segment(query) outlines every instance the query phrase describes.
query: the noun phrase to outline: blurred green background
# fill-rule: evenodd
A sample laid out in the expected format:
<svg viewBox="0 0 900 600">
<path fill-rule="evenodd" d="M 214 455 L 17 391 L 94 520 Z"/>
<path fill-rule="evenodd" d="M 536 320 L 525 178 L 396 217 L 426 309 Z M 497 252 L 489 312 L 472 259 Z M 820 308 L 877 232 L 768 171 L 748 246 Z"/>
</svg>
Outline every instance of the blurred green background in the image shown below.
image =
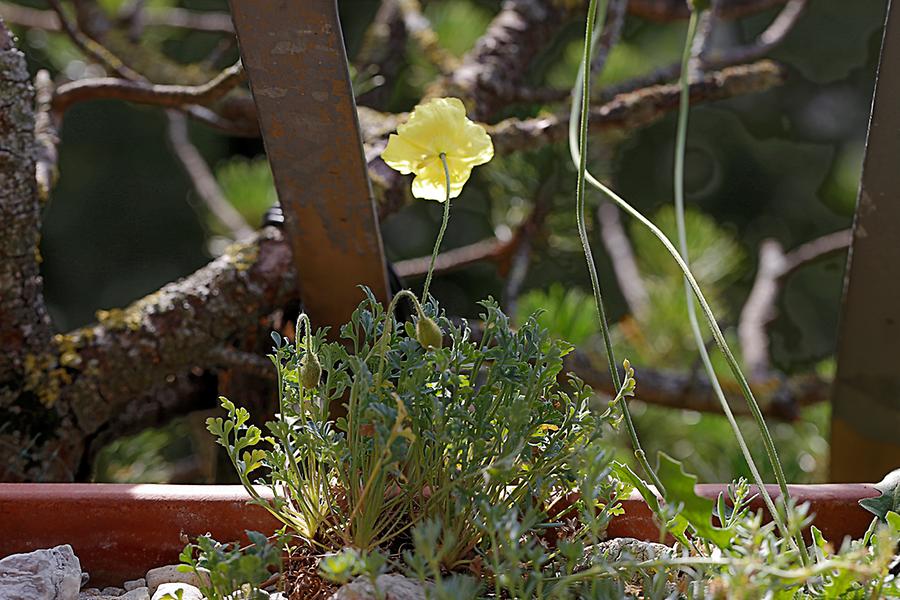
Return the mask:
<svg viewBox="0 0 900 600">
<path fill-rule="evenodd" d="M 788 249 L 823 234 L 851 225 L 886 1 L 815 0 L 773 57 L 788 68 L 787 83 L 768 92 L 699 106 L 691 111 L 686 180 L 694 263 L 704 267 L 701 278 L 730 336 L 753 280 L 759 241 L 772 236 Z M 111 101 L 78 104 L 66 115 L 60 150 L 61 179 L 46 210 L 42 251 L 47 299 L 57 327 L 66 330 L 92 321 L 95 310 L 124 305 L 203 265 L 223 247 L 222 231 L 205 211 L 168 147 L 162 112 Z M 554 190 L 546 240 L 538 245 L 516 311 L 519 317 L 541 307 L 550 313 L 568 304 L 573 318 L 545 321 L 552 331 L 593 352 L 601 349 L 590 314 L 589 283 L 575 231 L 573 209 L 575 173 L 561 144 L 499 158 L 479 169 L 454 207 L 444 248 L 467 244 L 516 226 L 528 212 L 540 183 L 552 178 Z M 818 263 L 791 277 L 778 304 L 779 316 L 770 331 L 774 366 L 787 374 L 813 370 L 831 372 L 845 257 L 838 256 Z M 637 207 L 671 231 L 671 169 L 675 121 L 672 115 L 622 138 L 595 138 L 591 168 Z M 642 345 L 617 328 L 616 341 L 634 364 L 684 370 L 696 367 L 679 278 L 658 247 L 646 234 L 628 224 L 654 309 L 642 325 Z M 707 481 L 726 481 L 747 473 L 723 418 L 686 411 L 665 410 L 634 403 L 635 417 L 649 454 L 663 447 Z M 192 124 L 191 136 L 217 174 L 227 196 L 255 227 L 275 198 L 260 141 L 228 138 Z M 191 452 L 189 419 L 115 443 L 100 459 L 98 480 L 159 481 L 171 479 L 179 458 Z M 679 59 L 686 23 L 657 24 L 630 17 L 597 87 L 623 81 Z M 791 481 L 822 481 L 827 472 L 828 406 L 808 408 L 799 424 L 777 423 L 773 429 Z M 444 47 L 460 56 L 472 46 L 501 5 L 497 0 L 431 0 L 422 4 Z M 441 217 L 437 203 L 419 202 L 386 219 L 382 231 L 390 260 L 429 254 Z M 432 290 L 450 313 L 475 318 L 479 298 L 503 295 L 503 280 L 492 265 L 485 264 L 437 277 Z M 17 29 L 31 67 L 80 78 L 88 67 L 64 36 Z M 530 83 L 571 87 L 578 62 L 583 27 L 575 22 L 529 72 Z M 410 42 L 405 67 L 386 91 L 387 111 L 411 110 L 436 73 Z M 216 47 L 221 35 L 152 28 L 144 39 L 179 61 L 199 61 Z M 377 8 L 378 0 L 340 0 L 349 55 L 354 56 Z M 718 44 L 750 41 L 777 13 L 773 10 L 717 27 Z M 628 313 L 594 226 L 592 236 L 612 319 L 621 320 Z M 149 5 L 175 5 L 204 10 L 228 10 L 225 0 L 150 0 Z M 548 107 L 518 105 L 508 113 L 525 117 Z M 121 9 L 122 0 L 102 0 L 110 11 Z"/>
</svg>

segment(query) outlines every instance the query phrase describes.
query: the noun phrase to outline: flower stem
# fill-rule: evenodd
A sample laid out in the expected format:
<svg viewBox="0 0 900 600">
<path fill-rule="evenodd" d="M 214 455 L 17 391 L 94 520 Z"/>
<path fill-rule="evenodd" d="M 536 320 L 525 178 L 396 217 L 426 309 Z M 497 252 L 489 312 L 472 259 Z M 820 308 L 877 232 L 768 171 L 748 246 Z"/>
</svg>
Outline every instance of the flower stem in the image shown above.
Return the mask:
<svg viewBox="0 0 900 600">
<path fill-rule="evenodd" d="M 301 379 L 300 374 L 300 341 L 301 337 L 300 335 L 301 325 L 304 325 L 305 338 L 305 353 L 312 353 L 312 335 L 310 319 L 306 313 L 300 313 L 297 319 L 295 329 L 295 357 L 297 361 L 298 376 L 298 383 Z M 304 398 L 306 391 L 301 384 L 300 389 L 300 404 L 301 408 L 300 413 L 305 421 Z M 283 395 L 280 395 L 280 408 L 282 420 L 284 417 Z"/>
<path fill-rule="evenodd" d="M 598 19 L 598 0 L 591 0 L 586 23 L 584 51 L 582 62 L 583 82 L 581 88 L 581 101 L 578 143 L 579 147 L 577 188 L 576 195 L 576 218 L 579 235 L 588 267 L 599 322 L 606 351 L 608 366 L 615 389 L 619 391 L 621 387 L 621 380 L 618 372 L 598 276 L 586 230 L 585 219 L 585 176 L 586 172 L 588 116 L 590 100 L 590 65 L 594 38 L 595 21 L 597 21 L 597 31 L 602 30 L 607 8 L 607 0 L 603 0 Z M 660 494 L 665 496 L 665 488 L 648 461 L 637 435 L 625 395 L 619 395 L 618 401 L 634 451 L 635 457 Z M 577 85 L 573 98 L 573 108 L 576 104 Z"/>
<path fill-rule="evenodd" d="M 446 197 L 445 199 L 442 223 L 434 246 L 428 271 L 425 282 L 421 300 L 424 304 L 428 302 L 428 294 L 436 260 L 449 219 L 450 209 L 450 180 L 449 169 L 445 152 L 440 154 L 445 176 Z"/>
<path fill-rule="evenodd" d="M 690 74 L 690 61 L 700 13 L 694 9 L 691 13 L 681 62 L 680 87 L 680 99 L 677 124 L 674 169 L 673 178 L 674 182 L 675 214 L 680 253 L 686 267 L 690 267 L 685 220 L 684 184 L 685 154 L 689 110 Z M 702 362 L 715 394 L 730 425 L 760 493 L 779 530 L 787 540 L 791 537 L 784 519 L 784 513 L 777 509 L 763 482 L 762 478 L 724 394 L 709 355 L 697 316 L 694 296 L 689 280 L 685 277 L 684 286 L 688 315 L 692 333 Z M 786 507 L 789 494 L 782 468 L 772 439 L 761 413 L 757 420 L 767 453 L 782 493 L 782 505 Z M 803 564 L 807 564 L 806 545 L 801 538 L 793 540 L 800 551 Z M 751 403 L 751 412 L 755 404 Z"/>
<path fill-rule="evenodd" d="M 614 191 L 585 169 L 585 180 L 600 191 L 623 211 L 643 225 L 663 246 L 681 271 L 692 293 L 696 300 L 716 342 L 722 353 L 761 431 L 765 426 L 764 419 L 747 380 L 737 362 L 699 285 L 681 255 L 666 235 L 649 219 Z M 579 149 L 576 144 L 575 121 L 577 117 L 577 105 L 573 102 L 570 125 L 569 140 L 570 151 L 573 161 L 576 165 L 580 163 Z M 785 502 L 787 499 L 787 487 L 783 475 L 776 474 Z M 582 65 L 576 85 L 576 95 L 583 83 L 585 65 Z M 805 554 L 805 546 L 800 544 L 801 555 Z"/>
</svg>

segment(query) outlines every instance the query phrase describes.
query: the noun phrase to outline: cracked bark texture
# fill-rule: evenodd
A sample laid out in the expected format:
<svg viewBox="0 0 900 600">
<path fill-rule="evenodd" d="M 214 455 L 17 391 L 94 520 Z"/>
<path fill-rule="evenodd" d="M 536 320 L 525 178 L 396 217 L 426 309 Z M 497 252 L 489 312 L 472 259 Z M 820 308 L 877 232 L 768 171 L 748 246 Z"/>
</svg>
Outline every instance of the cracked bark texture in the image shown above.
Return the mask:
<svg viewBox="0 0 900 600">
<path fill-rule="evenodd" d="M 102 440 L 186 412 L 185 400 L 197 404 L 195 390 L 209 386 L 208 377 L 190 374 L 193 369 L 216 363 L 209 357 L 212 350 L 268 333 L 263 317 L 292 300 L 295 286 L 289 250 L 277 229 L 266 229 L 244 244 L 232 246 L 225 254 L 188 277 L 168 285 L 125 308 L 98 312 L 98 322 L 75 331 L 54 334 L 43 300 L 39 255 L 41 203 L 35 172 L 40 149 L 35 130 L 35 95 L 22 53 L 17 50 L 5 25 L 0 21 L 0 458 L 0 481 L 71 480 L 84 473 L 92 440 Z"/>
<path fill-rule="evenodd" d="M 562 0 L 507 0 L 486 31 L 455 71 L 431 86 L 427 96 L 457 96 L 465 102 L 473 119 L 486 120 L 500 108 L 507 99 L 514 96 L 528 72 L 528 66 L 559 32 L 566 23 L 585 7 L 581 3 Z"/>
<path fill-rule="evenodd" d="M 7 385 L 8 392 L 0 398 L 0 421 L 7 425 L 0 433 L 0 453 L 9 459 L 0 480 L 70 480 L 82 472 L 87 449 L 95 438 L 108 438 L 112 428 L 114 435 L 157 419 L 166 407 L 183 406 L 176 399 L 193 388 L 187 384 L 177 385 L 193 368 L 215 363 L 210 357 L 216 348 L 265 334 L 264 316 L 291 300 L 295 287 L 290 252 L 278 229 L 268 228 L 246 243 L 233 246 L 228 252 L 191 275 L 171 284 L 123 309 L 97 312 L 98 322 L 68 333 L 54 335 L 44 349 L 26 355 L 19 385 Z M 26 449 L 16 456 L 10 448 Z"/>
<path fill-rule="evenodd" d="M 34 132 L 34 91 L 30 83 L 24 56 L 14 47 L 11 34 L 0 19 L 0 383 L 21 370 L 24 354 L 8 350 L 19 347 L 30 353 L 47 346 L 50 336 L 49 320 L 42 296 L 42 283 L 39 271 L 40 207 L 34 174 L 36 151 Z"/>
</svg>

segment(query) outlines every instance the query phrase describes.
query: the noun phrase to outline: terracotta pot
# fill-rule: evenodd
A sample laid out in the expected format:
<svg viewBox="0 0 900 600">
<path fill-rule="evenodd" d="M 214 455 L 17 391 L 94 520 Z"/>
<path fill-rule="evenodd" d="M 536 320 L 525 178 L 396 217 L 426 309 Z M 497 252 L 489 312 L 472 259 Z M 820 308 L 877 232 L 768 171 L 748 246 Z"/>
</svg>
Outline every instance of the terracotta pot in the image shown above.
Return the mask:
<svg viewBox="0 0 900 600">
<path fill-rule="evenodd" d="M 242 540 L 246 529 L 272 533 L 280 525 L 262 507 L 246 504 L 248 496 L 241 486 L 88 484 L 0 484 L 0 556 L 70 543 L 81 561 L 82 569 L 90 573 L 92 586 L 120 585 L 124 581 L 141 577 L 149 568 L 178 562 L 178 555 L 185 545 L 185 539 L 209 532 L 220 541 Z M 838 542 L 845 536 L 861 537 L 871 521 L 871 515 L 857 504 L 859 499 L 876 496 L 880 493 L 869 484 L 790 485 L 792 494 L 798 501 L 811 503 L 817 525 L 828 539 Z M 636 495 L 623 503 L 625 513 L 613 521 L 609 528 L 610 537 L 629 537 L 657 541 L 659 534 L 647 505 Z M 714 499 L 725 487 L 717 484 L 698 485 L 698 494 Z M 769 492 L 776 498 L 779 492 L 774 485 Z M 761 508 L 758 499 L 753 508 Z"/>
</svg>

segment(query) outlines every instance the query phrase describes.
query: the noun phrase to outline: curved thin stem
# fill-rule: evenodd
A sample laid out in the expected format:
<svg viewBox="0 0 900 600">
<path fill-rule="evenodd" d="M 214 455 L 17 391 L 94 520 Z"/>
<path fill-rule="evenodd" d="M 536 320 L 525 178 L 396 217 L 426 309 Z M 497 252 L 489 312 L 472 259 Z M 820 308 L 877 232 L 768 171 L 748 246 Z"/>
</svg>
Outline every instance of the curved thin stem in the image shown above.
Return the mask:
<svg viewBox="0 0 900 600">
<path fill-rule="evenodd" d="M 401 298 L 406 297 L 410 299 L 414 305 L 419 319 L 424 318 L 424 312 L 418 299 L 413 293 L 408 290 L 400 290 L 393 298 L 384 314 L 385 318 L 385 323 L 383 329 L 382 334 L 377 342 L 372 348 L 371 352 L 378 351 L 379 365 L 376 375 L 376 384 L 374 389 L 378 390 L 381 389 L 381 385 L 387 348 L 389 345 L 389 338 L 392 332 L 393 317 L 396 306 Z"/>
<path fill-rule="evenodd" d="M 689 110 L 690 60 L 700 14 L 692 10 L 681 63 L 680 86 L 680 100 L 678 114 L 673 178 L 676 222 L 680 253 L 686 266 L 690 266 L 685 220 L 684 186 L 685 156 Z M 685 277 L 684 286 L 689 323 L 703 365 L 715 394 L 727 419 L 762 497 L 783 537 L 792 539 L 784 519 L 784 513 L 778 510 L 764 485 L 761 475 L 728 403 L 712 364 L 697 317 L 694 296 L 689 281 Z M 785 480 L 782 468 L 764 420 L 760 427 L 770 457 L 779 485 Z M 801 551 L 801 558 L 806 561 L 805 545 L 801 539 L 793 541 Z M 785 508 L 788 497 L 786 485 L 781 487 Z"/>
<path fill-rule="evenodd" d="M 766 449 L 770 459 L 774 462 L 778 461 L 777 455 L 773 454 L 774 447 L 759 406 L 746 379 L 731 350 L 699 285 L 681 255 L 669 239 L 653 222 L 632 206 L 614 191 L 592 175 L 589 171 L 585 170 L 585 180 L 603 193 L 622 210 L 647 228 L 651 233 L 660 242 L 682 272 L 687 284 L 700 306 L 701 311 L 709 326 L 714 339 L 724 356 L 731 372 L 735 378 L 753 416 L 766 442 Z M 581 163 L 581 153 L 576 143 L 575 124 L 577 116 L 577 106 L 573 100 L 571 115 L 569 137 L 569 145 L 573 163 L 577 165 Z M 776 473 L 784 504 L 788 501 L 789 497 L 786 481 L 779 469 Z M 585 80 L 583 64 L 575 88 L 577 94 Z"/>
<path fill-rule="evenodd" d="M 422 295 L 422 302 L 427 303 L 429 290 L 435 263 L 449 219 L 450 209 L 450 180 L 449 169 L 445 153 L 440 154 L 445 176 L 446 198 L 445 198 L 442 224 L 435 242 L 426 278 Z"/>
<path fill-rule="evenodd" d="M 578 141 L 579 147 L 578 160 L 574 161 L 578 167 L 578 177 L 576 195 L 576 218 L 578 230 L 590 277 L 599 322 L 606 351 L 608 366 L 615 389 L 621 389 L 621 380 L 617 369 L 613 346 L 610 338 L 609 327 L 597 272 L 585 225 L 585 179 L 586 171 L 588 118 L 590 101 L 590 70 L 585 67 L 590 64 L 595 38 L 595 23 L 597 32 L 602 31 L 607 9 L 608 0 L 599 0 L 603 3 L 598 15 L 598 0 L 590 0 L 586 24 L 584 50 L 579 81 L 580 91 L 577 84 L 573 94 L 573 113 L 570 122 L 570 144 L 576 116 L 575 112 L 576 100 L 580 92 L 581 98 Z M 660 494 L 665 495 L 665 488 L 648 461 L 637 435 L 625 396 L 620 394 L 617 402 L 621 409 L 626 427 L 637 459 L 645 473 L 652 481 Z"/>
<path fill-rule="evenodd" d="M 296 321 L 295 342 L 295 354 L 297 362 L 298 374 L 298 382 L 301 380 L 299 372 L 301 368 L 300 366 L 301 360 L 299 356 L 300 344 L 300 327 L 302 323 L 305 327 L 305 350 L 307 354 L 312 353 L 312 335 L 310 319 L 306 313 L 300 313 Z M 305 389 L 301 384 L 299 393 L 300 397 L 300 414 L 305 419 L 305 415 L 304 396 L 307 394 Z M 284 408 L 282 404 L 280 407 L 282 418 L 284 418 Z"/>
</svg>

